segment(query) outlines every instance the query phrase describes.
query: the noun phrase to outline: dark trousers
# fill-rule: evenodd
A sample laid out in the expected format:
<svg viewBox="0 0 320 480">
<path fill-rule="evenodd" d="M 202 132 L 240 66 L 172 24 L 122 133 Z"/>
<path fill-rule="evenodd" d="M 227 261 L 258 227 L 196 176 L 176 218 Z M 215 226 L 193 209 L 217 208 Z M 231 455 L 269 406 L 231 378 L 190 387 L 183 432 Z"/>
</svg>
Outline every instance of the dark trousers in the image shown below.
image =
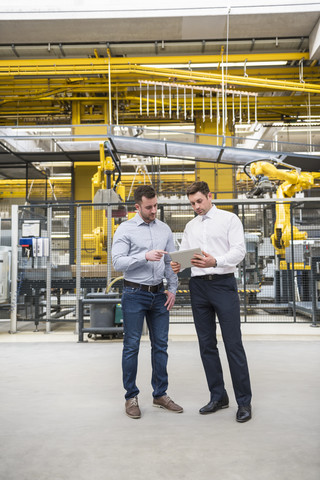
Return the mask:
<svg viewBox="0 0 320 480">
<path fill-rule="evenodd" d="M 195 325 L 198 337 L 201 357 L 212 401 L 218 401 L 223 397 L 225 390 L 223 375 L 217 344 L 216 331 L 216 314 L 219 321 L 230 370 L 235 397 L 239 406 L 251 404 L 251 391 L 249 374 L 246 356 L 241 339 L 240 318 L 240 307 L 236 281 L 233 276 L 215 275 L 212 280 L 195 277 L 191 277 L 190 282 L 191 303 Z"/>
</svg>

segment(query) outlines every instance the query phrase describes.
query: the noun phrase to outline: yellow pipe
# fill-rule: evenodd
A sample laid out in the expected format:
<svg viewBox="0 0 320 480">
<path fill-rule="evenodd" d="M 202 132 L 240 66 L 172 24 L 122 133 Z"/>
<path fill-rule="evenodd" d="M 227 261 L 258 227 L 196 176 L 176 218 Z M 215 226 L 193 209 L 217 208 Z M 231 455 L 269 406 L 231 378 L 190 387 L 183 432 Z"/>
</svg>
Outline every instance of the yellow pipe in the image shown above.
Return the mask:
<svg viewBox="0 0 320 480">
<path fill-rule="evenodd" d="M 171 63 L 176 64 L 186 63 L 187 68 L 191 60 L 191 68 L 193 63 L 218 63 L 222 61 L 222 57 L 219 53 L 218 55 L 192 55 L 160 56 L 116 57 L 110 57 L 111 65 L 146 64 L 167 64 Z M 105 57 L 97 58 L 74 58 L 46 59 L 20 59 L 0 60 L 0 69 L 4 66 L 8 65 L 13 68 L 24 67 L 32 64 L 36 66 L 49 66 L 53 64 L 59 66 L 64 66 L 72 64 L 78 66 L 107 65 L 109 60 Z M 247 63 L 254 61 L 298 61 L 302 59 L 309 60 L 309 52 L 284 52 L 278 53 L 228 54 L 228 62 L 243 62 L 247 59 Z"/>
<path fill-rule="evenodd" d="M 300 96 L 257 97 L 257 108 L 267 108 L 279 105 L 283 108 L 301 108 L 302 104 L 306 105 L 306 95 L 298 95 Z M 108 102 L 108 97 L 98 96 L 100 97 L 80 97 L 74 96 L 65 98 L 66 97 L 53 97 L 56 102 L 64 103 L 67 99 L 68 102 L 77 102 L 95 105 L 104 105 L 107 100 Z M 37 108 L 43 105 L 47 105 L 43 102 L 52 102 L 53 98 L 42 98 L 40 97 L 36 100 L 41 101 L 38 107 L 34 107 L 35 97 L 24 98 L 26 97 L 22 95 L 17 97 L 7 97 L 3 104 L 11 103 L 25 100 L 23 104 L 28 105 L 28 109 Z M 226 100 L 227 105 L 231 107 L 233 102 L 234 106 L 238 106 L 240 102 L 239 96 L 235 96 L 234 103 L 229 96 Z M 128 95 L 125 97 L 127 101 L 140 103 L 140 96 Z M 193 103 L 194 107 L 200 106 L 202 109 L 202 98 L 194 98 Z M 319 99 L 313 96 L 310 100 L 310 105 L 317 107 L 319 104 Z M 249 101 L 250 106 L 253 107 L 255 103 L 255 99 L 250 96 Z M 189 107 L 191 103 L 191 96 L 186 96 L 186 103 Z M 164 98 L 164 106 L 169 106 L 169 102 L 168 98 Z M 51 107 L 51 112 L 61 108 L 61 106 L 56 107 Z M 157 103 L 160 107 L 162 100 L 157 97 Z M 142 102 L 147 103 L 147 97 L 142 97 Z M 209 104 L 210 100 L 207 96 L 204 103 Z M 149 100 L 150 103 L 154 103 L 154 98 L 150 97 Z M 247 98 L 245 98 L 246 105 L 247 107 Z M 49 107 L 44 107 L 48 109 Z"/>
<path fill-rule="evenodd" d="M 83 65 L 70 65 L 66 70 L 64 65 L 56 64 L 48 68 L 45 66 L 38 65 L 25 67 L 17 66 L 11 64 L 7 67 L 3 67 L 0 60 L 0 76 L 43 75 L 85 75 L 108 74 L 108 65 L 105 61 L 96 65 L 93 61 L 99 61 L 102 59 L 92 59 L 90 65 L 87 65 L 87 69 L 83 71 Z M 112 74 L 137 73 L 159 77 L 166 77 L 174 75 L 175 78 L 191 81 L 206 82 L 218 81 L 221 83 L 222 77 L 222 73 L 210 73 L 190 71 L 186 71 L 174 69 L 156 69 L 134 65 L 126 66 L 122 69 L 120 65 L 116 68 L 111 68 Z M 312 93 L 320 93 L 320 86 L 316 84 L 303 83 L 265 79 L 253 77 L 247 77 L 231 75 L 226 75 L 224 79 L 226 83 L 239 85 L 252 86 L 263 88 L 269 88 L 282 90 L 301 91 Z"/>
<path fill-rule="evenodd" d="M 120 277 L 117 277 L 110 282 L 107 286 L 106 288 L 106 292 L 107 294 L 110 290 L 113 284 L 120 280 L 124 278 L 123 276 L 118 276 Z"/>
<path fill-rule="evenodd" d="M 249 77 L 241 77 L 229 75 L 225 75 L 224 79 L 225 83 L 249 86 L 253 86 L 263 88 L 269 88 L 282 90 L 301 91 L 316 93 L 320 94 L 320 85 L 314 84 L 301 84 L 294 82 L 272 80 Z M 151 69 L 136 66 L 131 69 L 153 76 L 170 76 L 175 75 L 173 77 L 188 80 L 192 80 L 205 81 L 209 82 L 213 80 L 217 81 L 221 84 L 222 74 L 207 74 L 203 72 L 182 73 L 183 71 L 172 69 L 158 69 L 155 71 Z"/>
</svg>

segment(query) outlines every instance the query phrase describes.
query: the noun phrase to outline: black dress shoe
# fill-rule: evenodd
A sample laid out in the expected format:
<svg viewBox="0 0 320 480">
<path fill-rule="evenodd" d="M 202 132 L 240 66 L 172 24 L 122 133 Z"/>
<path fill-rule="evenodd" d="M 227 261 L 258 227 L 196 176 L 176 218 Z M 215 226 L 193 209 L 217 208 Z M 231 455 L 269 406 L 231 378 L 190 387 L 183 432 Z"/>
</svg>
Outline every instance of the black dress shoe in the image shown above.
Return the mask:
<svg viewBox="0 0 320 480">
<path fill-rule="evenodd" d="M 236 416 L 236 420 L 241 423 L 242 423 L 246 422 L 252 418 L 251 409 L 251 405 L 247 405 L 249 406 L 239 406 L 238 409 Z"/>
<path fill-rule="evenodd" d="M 203 415 L 213 413 L 220 409 L 227 408 L 229 407 L 229 399 L 227 393 L 225 393 L 221 400 L 217 401 L 210 401 L 206 406 L 202 407 L 199 411 L 199 413 Z"/>
</svg>

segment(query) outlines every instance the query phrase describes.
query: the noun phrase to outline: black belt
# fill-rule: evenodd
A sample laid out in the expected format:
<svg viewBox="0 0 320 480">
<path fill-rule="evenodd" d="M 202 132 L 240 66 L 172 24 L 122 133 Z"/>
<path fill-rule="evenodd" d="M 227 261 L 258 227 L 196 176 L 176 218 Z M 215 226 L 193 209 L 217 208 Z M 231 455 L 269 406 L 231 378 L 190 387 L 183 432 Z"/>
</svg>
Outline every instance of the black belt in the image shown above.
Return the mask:
<svg viewBox="0 0 320 480">
<path fill-rule="evenodd" d="M 147 285 L 135 283 L 130 281 L 124 280 L 124 286 L 127 286 L 140 289 L 146 291 L 153 293 L 156 293 L 160 291 L 163 287 L 163 282 L 157 285 Z"/>
<path fill-rule="evenodd" d="M 234 273 L 229 273 L 225 274 L 211 274 L 198 276 L 192 277 L 194 278 L 208 280 L 216 280 L 230 277 L 234 277 Z"/>
</svg>

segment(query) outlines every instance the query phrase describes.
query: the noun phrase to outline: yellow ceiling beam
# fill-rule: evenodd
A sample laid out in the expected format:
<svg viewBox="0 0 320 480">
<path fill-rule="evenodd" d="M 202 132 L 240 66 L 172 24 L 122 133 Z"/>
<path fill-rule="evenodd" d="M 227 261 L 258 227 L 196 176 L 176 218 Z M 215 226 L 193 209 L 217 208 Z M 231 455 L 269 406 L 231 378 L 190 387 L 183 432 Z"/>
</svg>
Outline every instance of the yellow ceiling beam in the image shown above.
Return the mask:
<svg viewBox="0 0 320 480">
<path fill-rule="evenodd" d="M 97 96 L 77 97 L 79 96 L 61 97 L 57 96 L 53 97 L 47 97 L 47 96 L 35 98 L 26 97 L 22 103 L 23 104 L 33 104 L 37 103 L 44 104 L 55 102 L 59 102 L 63 103 L 67 101 L 75 101 L 88 104 L 93 104 L 97 105 L 102 104 L 109 100 L 108 95 L 95 97 Z M 266 104 L 290 106 L 295 107 L 309 103 L 306 95 L 292 96 L 286 95 L 288 96 L 258 97 L 257 100 L 257 107 L 262 106 Z M 125 96 L 126 97 L 119 99 L 131 102 L 140 102 L 140 95 L 133 95 L 133 91 Z M 235 95 L 233 103 L 232 97 L 227 97 L 225 103 L 230 105 L 234 104 L 239 106 L 240 100 L 239 96 Z M 310 105 L 320 107 L 320 97 L 316 96 L 312 96 L 310 99 Z M 193 103 L 202 103 L 202 96 L 193 96 Z M 21 98 L 12 97 L 8 97 L 8 102 L 21 102 Z M 242 103 L 247 105 L 247 95 L 242 95 Z M 255 99 L 253 97 L 249 97 L 249 102 L 252 107 L 255 103 Z M 187 104 L 191 102 L 191 96 L 187 94 L 186 99 Z M 149 101 L 150 103 L 154 103 L 154 96 L 150 94 Z M 163 102 L 159 95 L 156 100 L 159 105 Z M 179 104 L 183 105 L 184 100 L 181 95 L 179 98 Z M 170 104 L 168 97 L 164 97 L 164 103 Z M 209 104 L 211 99 L 207 96 L 204 101 Z M 147 100 L 146 96 L 143 96 L 141 101 L 146 102 Z M 176 99 L 172 98 L 170 103 L 175 103 Z"/>
<path fill-rule="evenodd" d="M 175 83 L 179 80 L 193 84 L 204 84 L 217 83 L 221 84 L 222 80 L 222 73 L 213 73 L 189 71 L 174 69 L 156 69 L 134 65 L 122 68 L 119 66 L 115 69 L 111 69 L 111 74 L 129 73 L 138 74 L 152 78 L 174 78 Z M 320 94 L 320 85 L 309 83 L 301 83 L 282 80 L 281 81 L 264 78 L 260 78 L 249 76 L 238 76 L 229 74 L 224 76 L 224 82 L 229 84 L 240 85 L 246 87 L 250 87 L 277 90 L 287 90 L 301 92 L 315 93 Z M 31 70 L 21 70 L 13 72 L 14 68 L 10 69 L 10 75 L 44 75 L 48 76 L 53 75 L 64 75 L 69 76 L 75 74 L 82 75 L 107 74 L 108 69 L 100 70 L 91 65 L 89 71 L 78 70 L 77 67 L 75 69 L 66 71 L 62 70 L 60 72 L 59 66 L 55 65 L 48 70 L 42 71 L 39 66 Z M 0 76 L 7 74 L 0 69 Z"/>
<path fill-rule="evenodd" d="M 225 64 L 227 58 L 229 62 L 244 62 L 285 61 L 299 61 L 302 59 L 309 60 L 309 52 L 283 52 L 281 53 L 271 53 L 234 54 L 224 55 L 195 55 L 167 56 L 123 57 L 110 57 L 110 65 L 154 64 L 177 64 L 186 63 L 186 67 L 190 63 L 221 63 L 223 60 Z M 109 57 L 100 58 L 73 58 L 51 59 L 20 59 L 0 60 L 0 70 L 5 69 L 11 70 L 30 68 L 36 68 L 40 69 L 54 65 L 58 68 L 67 66 L 80 67 L 85 67 L 97 66 L 105 67 L 109 65 Z"/>
<path fill-rule="evenodd" d="M 53 106 L 50 104 L 35 105 L 29 104 L 15 105 L 2 108 L 0 112 L 0 118 L 11 115 L 59 114 L 65 114 L 63 104 Z M 308 103 L 291 105 L 290 104 L 270 103 L 265 102 L 257 106 L 258 115 L 264 111 L 278 111 L 294 113 L 303 112 L 308 116 Z M 92 115 L 96 120 L 98 115 L 103 121 L 103 103 L 92 101 L 87 106 L 88 108 L 83 111 L 82 115 Z M 140 105 L 138 99 L 129 100 L 121 114 L 125 113 L 140 114 Z M 193 112 L 203 112 L 203 106 L 202 99 L 198 99 L 193 101 Z M 149 116 L 154 118 L 154 102 L 149 102 Z M 320 106 L 316 106 L 312 105 L 312 114 L 320 115 Z M 161 110 L 161 103 L 157 101 L 157 117 L 161 119 L 162 115 Z M 248 109 L 247 103 L 243 103 L 241 107 L 245 116 Z M 249 106 L 250 110 L 250 116 L 254 114 L 254 106 L 251 102 Z M 210 106 L 209 101 L 205 100 L 205 107 L 207 114 Z M 169 110 L 169 105 L 166 101 L 163 108 L 167 114 Z M 144 118 L 146 115 L 146 107 L 144 101 L 142 112 Z M 176 103 L 170 103 L 173 114 L 176 109 Z M 186 102 L 187 111 L 191 110 L 191 101 Z M 228 101 L 226 108 L 231 112 L 232 104 Z M 183 111 L 184 105 L 180 103 L 181 110 L 180 111 L 181 119 L 183 116 Z M 239 107 L 239 101 L 233 105 L 238 112 Z M 89 110 L 94 105 L 95 107 L 94 111 Z M 215 108 L 212 113 L 215 115 Z"/>
<path fill-rule="evenodd" d="M 314 93 L 320 94 L 320 85 L 285 81 L 280 81 L 263 78 L 249 77 L 243 77 L 231 75 L 224 75 L 224 82 L 229 84 L 257 87 L 265 89 L 271 89 L 296 91 Z M 199 83 L 204 82 L 208 83 L 216 82 L 221 83 L 222 79 L 222 75 L 219 73 L 193 72 L 187 72 L 176 69 L 154 69 L 143 67 L 133 66 L 135 67 L 130 67 L 136 72 L 138 71 L 142 74 L 163 77 L 174 76 L 176 82 L 178 79 L 190 82 L 190 86 L 192 86 L 192 82 L 197 82 Z"/>
<path fill-rule="evenodd" d="M 25 79 L 11 77 L 7 79 L 0 78 L 0 86 L 1 90 L 9 90 L 12 88 L 21 89 L 44 88 L 61 86 L 71 88 L 95 88 L 100 85 L 100 87 L 105 89 L 106 81 L 98 76 L 87 78 L 74 78 L 72 82 L 67 78 L 29 78 Z M 271 68 L 250 68 L 250 75 L 260 77 L 265 77 L 279 79 L 299 79 L 299 69 L 296 67 L 287 67 Z M 122 71 L 120 76 L 115 76 L 113 71 L 111 81 L 113 86 L 123 87 L 132 86 L 136 86 L 139 79 L 138 75 L 133 76 L 132 71 L 129 79 L 125 77 Z M 320 67 L 314 68 L 304 67 L 304 81 L 308 81 L 308 77 L 311 77 L 316 83 L 320 82 Z M 231 74 L 236 75 L 243 76 L 243 70 L 239 69 L 233 69 Z M 213 69 L 205 73 L 217 73 Z"/>
<path fill-rule="evenodd" d="M 18 97 L 16 96 L 8 96 L 3 106 L 5 109 L 6 103 L 11 103 L 18 102 L 22 105 L 31 104 L 45 104 L 55 102 L 66 103 L 75 101 L 87 104 L 103 104 L 110 99 L 108 95 L 100 96 L 89 95 L 85 97 L 80 97 L 76 95 L 72 95 L 67 97 L 56 95 L 51 96 L 43 95 L 45 96 L 38 95 L 37 97 L 33 96 Z M 258 96 L 256 102 L 258 107 L 265 104 L 291 106 L 295 107 L 307 104 L 320 107 L 320 96 L 310 96 L 310 101 L 307 95 L 301 94 L 302 95 L 270 96 Z M 135 93 L 131 91 L 119 99 L 119 101 L 136 102 L 140 102 L 139 92 Z M 233 101 L 231 95 L 226 98 L 225 103 L 239 105 L 240 101 L 240 97 L 236 94 Z M 193 103 L 202 103 L 202 94 L 193 97 Z M 241 100 L 243 104 L 248 102 L 247 96 L 244 93 Z M 256 100 L 252 97 L 248 97 L 250 105 L 254 105 Z M 186 94 L 186 103 L 191 102 L 191 94 Z M 149 97 L 149 103 L 154 103 L 154 96 L 152 93 Z M 168 95 L 164 95 L 164 103 L 168 104 L 169 100 Z M 161 104 L 162 100 L 159 94 L 156 99 L 157 103 Z M 210 100 L 210 96 L 205 96 L 204 101 L 209 104 Z M 182 105 L 184 101 L 182 94 L 179 98 L 179 103 Z M 145 94 L 142 97 L 142 102 L 146 102 L 147 98 Z M 175 103 L 176 99 L 172 98 L 170 103 Z M 111 98 L 115 100 L 115 95 Z"/>
</svg>

